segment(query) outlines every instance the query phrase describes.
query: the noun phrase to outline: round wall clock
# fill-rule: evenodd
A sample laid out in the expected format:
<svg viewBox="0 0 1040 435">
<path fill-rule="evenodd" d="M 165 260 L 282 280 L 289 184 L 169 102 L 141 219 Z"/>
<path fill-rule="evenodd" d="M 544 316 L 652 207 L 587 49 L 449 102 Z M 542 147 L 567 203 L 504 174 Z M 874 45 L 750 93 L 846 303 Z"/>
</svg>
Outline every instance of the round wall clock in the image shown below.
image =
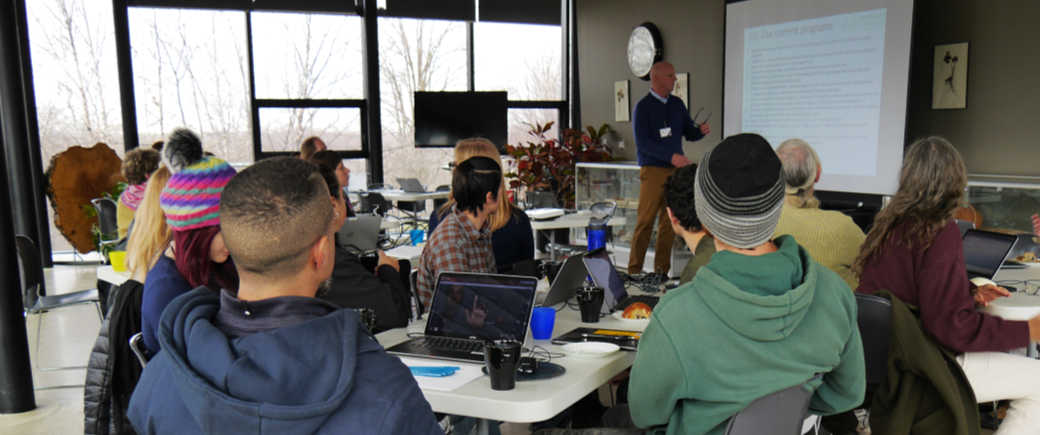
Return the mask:
<svg viewBox="0 0 1040 435">
<path fill-rule="evenodd" d="M 649 22 L 645 22 L 634 28 L 631 33 L 628 41 L 627 52 L 627 60 L 629 68 L 633 74 L 643 80 L 649 80 L 649 75 L 652 65 L 662 59 L 663 47 L 662 39 L 659 30 L 655 25 Z"/>
</svg>

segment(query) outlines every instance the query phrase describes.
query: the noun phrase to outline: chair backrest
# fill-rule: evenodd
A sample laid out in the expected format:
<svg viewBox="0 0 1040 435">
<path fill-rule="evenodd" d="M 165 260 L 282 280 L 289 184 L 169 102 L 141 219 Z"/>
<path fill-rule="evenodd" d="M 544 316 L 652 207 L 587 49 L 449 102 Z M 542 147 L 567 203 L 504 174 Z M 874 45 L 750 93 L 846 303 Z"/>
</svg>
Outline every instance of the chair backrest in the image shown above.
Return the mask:
<svg viewBox="0 0 1040 435">
<path fill-rule="evenodd" d="M 361 213 L 373 213 L 384 217 L 389 208 L 390 208 L 389 203 L 381 194 L 369 192 L 361 195 Z"/>
<path fill-rule="evenodd" d="M 98 227 L 101 233 L 101 243 L 118 240 L 119 236 L 118 231 L 117 206 L 116 202 L 108 198 L 96 198 L 91 200 L 91 202 L 97 212 L 98 218 Z"/>
<path fill-rule="evenodd" d="M 22 235 L 16 235 L 16 247 L 20 272 L 20 276 L 23 304 L 24 309 L 29 309 L 35 305 L 40 296 L 45 294 L 44 280 L 41 260 L 35 243 L 29 237 Z"/>
<path fill-rule="evenodd" d="M 418 293 L 417 280 L 419 269 L 412 269 L 409 275 L 410 286 L 412 291 L 412 295 L 416 308 L 414 313 L 415 319 L 419 319 L 424 313 L 424 308 Z"/>
<path fill-rule="evenodd" d="M 808 413 L 809 403 L 813 393 L 807 382 L 784 389 L 759 398 L 752 402 L 745 408 L 729 419 L 725 433 L 727 435 L 745 435 L 772 434 L 801 435 L 804 420 Z"/>
<path fill-rule="evenodd" d="M 891 339 L 892 307 L 891 301 L 883 297 L 869 294 L 856 293 L 858 312 L 857 320 L 864 349 L 867 385 L 869 389 L 883 382 L 887 373 L 887 362 Z"/>
<path fill-rule="evenodd" d="M 138 332 L 131 336 L 129 340 L 129 344 L 130 348 L 136 357 L 142 368 L 143 368 L 147 365 L 148 361 L 145 355 L 145 352 L 143 348 L 143 332 Z"/>
<path fill-rule="evenodd" d="M 966 221 L 957 219 L 955 220 L 960 232 L 962 238 L 966 232 L 971 229 L 975 228 L 974 222 L 970 221 Z"/>
</svg>

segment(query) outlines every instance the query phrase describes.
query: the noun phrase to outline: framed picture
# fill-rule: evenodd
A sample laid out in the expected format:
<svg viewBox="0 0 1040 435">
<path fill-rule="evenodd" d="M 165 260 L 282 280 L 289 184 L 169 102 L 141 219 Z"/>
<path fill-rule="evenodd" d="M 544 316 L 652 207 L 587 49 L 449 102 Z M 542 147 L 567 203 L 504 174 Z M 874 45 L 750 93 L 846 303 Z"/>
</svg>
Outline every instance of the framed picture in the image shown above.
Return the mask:
<svg viewBox="0 0 1040 435">
<path fill-rule="evenodd" d="M 936 45 L 934 52 L 932 109 L 965 109 L 966 105 L 968 58 L 968 42 L 950 44 Z"/>
<path fill-rule="evenodd" d="M 614 84 L 614 95 L 613 97 L 615 105 L 615 121 L 622 122 L 630 121 L 630 101 L 629 94 L 630 92 L 628 79 L 623 81 L 616 81 Z"/>
<path fill-rule="evenodd" d="M 681 99 L 688 109 L 689 107 L 688 97 L 689 93 L 689 73 L 676 73 L 676 81 L 671 94 L 676 96 Z"/>
</svg>

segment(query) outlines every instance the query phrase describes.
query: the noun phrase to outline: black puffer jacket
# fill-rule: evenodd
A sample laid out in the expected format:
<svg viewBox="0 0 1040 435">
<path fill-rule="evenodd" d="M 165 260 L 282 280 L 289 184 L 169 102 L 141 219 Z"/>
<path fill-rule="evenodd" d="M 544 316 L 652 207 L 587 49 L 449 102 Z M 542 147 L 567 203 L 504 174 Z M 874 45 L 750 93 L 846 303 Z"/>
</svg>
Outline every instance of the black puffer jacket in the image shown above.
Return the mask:
<svg viewBox="0 0 1040 435">
<path fill-rule="evenodd" d="M 129 337 L 140 331 L 140 310 L 143 287 L 141 283 L 129 280 L 116 290 L 113 304 L 100 329 L 89 359 L 85 383 L 84 400 L 84 433 L 90 435 L 134 434 L 126 415 L 130 397 L 143 369 L 129 348 Z"/>
</svg>

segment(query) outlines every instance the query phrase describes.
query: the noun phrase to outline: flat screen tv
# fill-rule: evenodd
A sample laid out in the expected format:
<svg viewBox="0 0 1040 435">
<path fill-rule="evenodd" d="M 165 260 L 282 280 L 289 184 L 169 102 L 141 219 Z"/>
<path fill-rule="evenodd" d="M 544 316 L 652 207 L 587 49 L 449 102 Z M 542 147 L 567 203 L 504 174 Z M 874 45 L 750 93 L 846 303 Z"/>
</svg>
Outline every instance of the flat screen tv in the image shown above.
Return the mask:
<svg viewBox="0 0 1040 435">
<path fill-rule="evenodd" d="M 492 141 L 502 153 L 507 140 L 507 92 L 414 92 L 415 147 L 454 147 L 458 140 L 473 137 L 483 137 Z"/>
</svg>

